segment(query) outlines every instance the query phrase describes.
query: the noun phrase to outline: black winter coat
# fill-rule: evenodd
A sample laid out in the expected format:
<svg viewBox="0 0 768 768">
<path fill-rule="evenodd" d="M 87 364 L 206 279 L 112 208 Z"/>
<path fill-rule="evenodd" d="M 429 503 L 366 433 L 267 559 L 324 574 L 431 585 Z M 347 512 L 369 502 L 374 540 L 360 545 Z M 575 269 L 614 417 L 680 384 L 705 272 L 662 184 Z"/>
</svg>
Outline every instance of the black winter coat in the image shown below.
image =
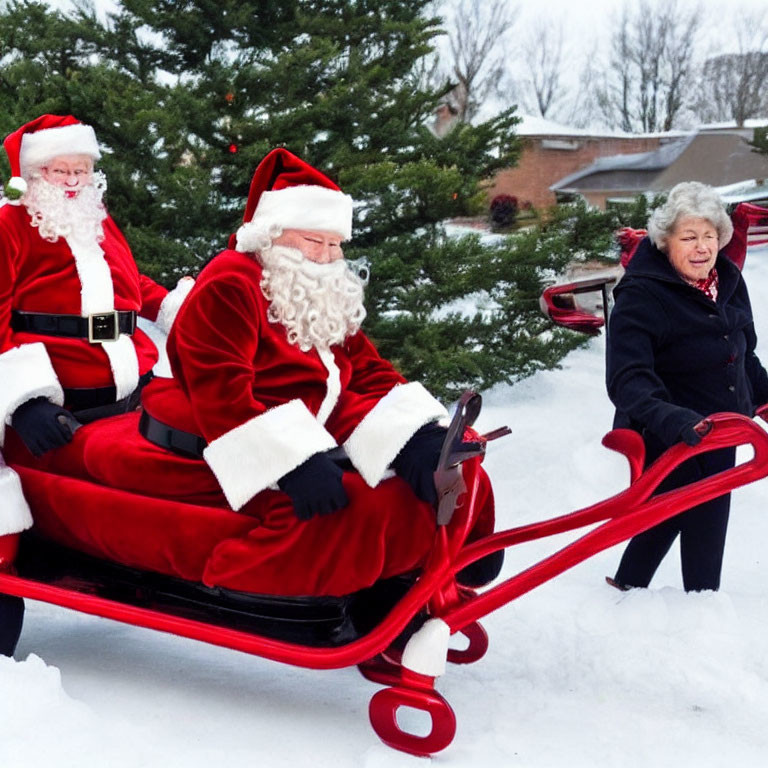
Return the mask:
<svg viewBox="0 0 768 768">
<path fill-rule="evenodd" d="M 614 292 L 615 304 L 610 316 L 607 344 L 607 386 L 609 396 L 616 407 L 615 427 L 632 427 L 644 435 L 649 461 L 653 460 L 666 448 L 680 440 L 682 431 L 715 412 L 730 411 L 752 416 L 756 407 L 768 402 L 768 375 L 755 354 L 756 337 L 747 289 L 739 269 L 720 253 L 716 263 L 719 280 L 719 289 L 716 303 L 678 276 L 665 255 L 647 237 L 639 246 Z"/>
</svg>

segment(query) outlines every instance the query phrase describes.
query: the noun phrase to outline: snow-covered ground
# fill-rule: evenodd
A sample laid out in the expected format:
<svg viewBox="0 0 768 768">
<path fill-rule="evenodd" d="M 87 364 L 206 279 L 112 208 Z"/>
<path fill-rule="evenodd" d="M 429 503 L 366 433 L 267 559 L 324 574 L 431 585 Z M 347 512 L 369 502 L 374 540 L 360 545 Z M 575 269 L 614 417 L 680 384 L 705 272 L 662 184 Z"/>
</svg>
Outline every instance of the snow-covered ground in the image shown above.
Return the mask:
<svg viewBox="0 0 768 768">
<path fill-rule="evenodd" d="M 432 759 L 435 765 L 464 767 L 582 768 L 763 767 L 768 761 L 768 580 L 768 485 L 764 481 L 735 493 L 721 593 L 682 593 L 676 550 L 666 559 L 649 590 L 619 594 L 602 580 L 615 569 L 620 547 L 597 556 L 484 619 L 492 644 L 486 657 L 474 665 L 451 667 L 437 685 L 455 709 L 459 727 L 453 745 Z M 320 672 L 284 666 L 240 653 L 31 602 L 15 660 L 0 657 L 0 767 L 5 768 L 209 768 L 333 766 L 337 768 L 401 768 L 424 765 L 427 760 L 398 753 L 380 743 L 367 722 L 367 705 L 376 688 L 353 669 Z M 568 356 L 561 371 L 541 373 L 513 387 L 499 387 L 486 394 L 480 429 L 509 424 L 514 434 L 490 446 L 486 465 L 494 482 L 500 527 L 509 527 L 583 507 L 622 489 L 629 479 L 624 460 L 600 446 L 600 438 L 610 427 L 612 411 L 603 389 L 603 339 Z M 762 359 L 768 361 L 768 248 L 751 252 L 745 270 L 758 320 Z M 521 547 L 508 554 L 505 574 L 555 550 L 561 543 L 551 540 Z"/>
</svg>

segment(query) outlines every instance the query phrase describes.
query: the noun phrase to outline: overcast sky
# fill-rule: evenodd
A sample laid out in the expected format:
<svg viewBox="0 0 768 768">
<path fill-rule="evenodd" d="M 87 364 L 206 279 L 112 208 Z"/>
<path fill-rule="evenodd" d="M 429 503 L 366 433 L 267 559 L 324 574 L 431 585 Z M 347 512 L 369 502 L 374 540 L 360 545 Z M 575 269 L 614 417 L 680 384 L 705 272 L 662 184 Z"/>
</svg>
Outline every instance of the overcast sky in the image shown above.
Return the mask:
<svg viewBox="0 0 768 768">
<path fill-rule="evenodd" d="M 611 37 L 625 8 L 631 19 L 635 17 L 640 0 L 505 0 L 509 9 L 513 9 L 514 23 L 506 35 L 503 46 L 506 74 L 496 95 L 486 95 L 480 117 L 485 118 L 511 103 L 518 103 L 520 113 L 538 114 L 531 102 L 535 101 L 525 83 L 531 77 L 527 69 L 526 41 L 540 21 L 550 22 L 556 27 L 562 25 L 563 53 L 558 97 L 547 116 L 552 119 L 571 123 L 579 115 L 586 115 L 577 96 L 581 91 L 581 76 L 588 61 L 592 70 L 592 82 L 609 66 Z M 694 66 L 715 55 L 740 51 L 735 24 L 749 18 L 747 41 L 741 50 L 768 49 L 768 0 L 677 0 L 677 11 L 684 16 L 697 9 L 701 16 L 701 24 L 694 49 L 693 62 Z M 450 12 L 461 0 L 439 0 L 436 4 Z M 463 0 L 465 2 L 479 2 L 487 13 L 494 0 Z M 696 122 L 696 116 L 692 114 L 687 118 L 681 113 L 678 117 L 681 127 L 686 120 Z M 657 8 L 669 0 L 645 0 L 653 8 Z M 448 38 L 443 37 L 439 45 L 441 50 L 448 52 Z M 600 116 L 589 111 L 590 119 L 600 121 Z M 446 22 L 446 28 L 451 30 L 451 22 Z M 450 55 L 442 59 L 449 63 Z"/>
<path fill-rule="evenodd" d="M 638 0 L 583 0 L 579 2 L 572 0 L 508 0 L 509 5 L 520 8 L 519 24 L 523 25 L 537 18 L 562 19 L 571 40 L 577 42 L 581 38 L 587 48 L 593 40 L 601 40 L 610 30 L 612 17 L 619 15 L 623 6 L 634 6 Z M 705 29 L 709 29 L 710 45 L 714 48 L 713 53 L 727 52 L 729 48 L 735 50 L 733 39 L 729 32 L 730 22 L 740 13 L 764 13 L 768 24 L 768 0 L 678 0 L 678 6 L 682 9 L 701 9 L 705 22 Z M 654 0 L 650 0 L 651 4 L 656 4 Z"/>
<path fill-rule="evenodd" d="M 641 0 L 505 0 L 514 14 L 514 24 L 507 34 L 503 47 L 507 75 L 497 96 L 489 95 L 486 99 L 488 110 L 493 113 L 504 107 L 510 99 L 519 103 L 524 112 L 526 99 L 518 89 L 526 77 L 524 58 L 519 48 L 537 21 L 546 20 L 562 26 L 564 51 L 561 83 L 564 87 L 563 93 L 576 93 L 585 62 L 589 60 L 600 72 L 607 64 L 611 35 L 623 8 L 634 9 Z M 750 34 L 754 35 L 748 46 L 753 50 L 759 37 L 764 50 L 768 50 L 768 0 L 676 0 L 680 11 L 699 9 L 702 16 L 701 40 L 695 51 L 694 60 L 699 63 L 711 56 L 739 51 L 735 28 L 737 20 L 751 17 Z M 94 0 L 97 11 L 104 13 L 115 8 L 118 0 Z M 462 0 L 435 0 L 434 6 L 437 10 L 449 8 Z M 71 6 L 71 0 L 47 0 L 51 6 L 66 8 Z M 493 0 L 463 0 L 467 2 L 478 2 L 486 11 Z M 448 46 L 447 35 L 435 42 L 445 52 Z M 669 0 L 644 0 L 653 7 Z M 558 119 L 558 109 L 547 115 L 552 119 Z M 561 109 L 560 120 L 567 119 Z M 448 20 L 445 28 L 451 29 Z M 448 65 L 449 56 L 444 59 Z"/>
<path fill-rule="evenodd" d="M 601 40 L 609 34 L 611 16 L 619 14 L 623 6 L 636 4 L 637 0 L 507 0 L 508 4 L 520 12 L 515 27 L 519 30 L 540 17 L 563 22 L 567 36 L 573 45 L 577 46 L 581 43 L 586 49 L 596 40 Z M 729 46 L 733 47 L 732 37 L 727 31 L 730 20 L 741 12 L 765 12 L 765 21 L 768 25 L 768 0 L 676 0 L 681 8 L 701 8 L 706 20 L 706 26 L 711 30 L 712 44 L 717 53 L 728 51 Z M 117 0 L 95 0 L 94 5 L 98 11 L 109 11 L 116 6 Z M 66 8 L 71 6 L 71 0 L 46 0 L 51 6 Z M 653 5 L 659 0 L 649 0 Z"/>
</svg>

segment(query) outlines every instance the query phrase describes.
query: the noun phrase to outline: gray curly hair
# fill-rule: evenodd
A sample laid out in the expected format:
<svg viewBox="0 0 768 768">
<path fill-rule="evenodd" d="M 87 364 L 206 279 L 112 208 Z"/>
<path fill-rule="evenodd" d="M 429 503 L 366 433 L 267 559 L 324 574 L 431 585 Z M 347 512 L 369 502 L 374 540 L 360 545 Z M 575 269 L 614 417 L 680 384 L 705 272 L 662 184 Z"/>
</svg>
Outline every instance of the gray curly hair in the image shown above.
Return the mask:
<svg viewBox="0 0 768 768">
<path fill-rule="evenodd" d="M 670 192 L 666 203 L 654 211 L 650 217 L 647 226 L 648 235 L 660 250 L 665 250 L 667 237 L 672 233 L 679 219 L 686 216 L 706 219 L 717 229 L 719 250 L 723 248 L 731 239 L 733 232 L 733 226 L 720 197 L 712 187 L 699 182 L 680 182 Z"/>
</svg>

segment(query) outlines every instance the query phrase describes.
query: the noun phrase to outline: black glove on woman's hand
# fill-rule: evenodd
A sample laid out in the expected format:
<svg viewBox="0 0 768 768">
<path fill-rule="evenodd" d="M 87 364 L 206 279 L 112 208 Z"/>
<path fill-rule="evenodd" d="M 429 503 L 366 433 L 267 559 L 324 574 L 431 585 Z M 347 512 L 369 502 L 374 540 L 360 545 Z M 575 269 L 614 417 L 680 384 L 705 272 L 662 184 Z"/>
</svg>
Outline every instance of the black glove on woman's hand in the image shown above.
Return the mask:
<svg viewBox="0 0 768 768">
<path fill-rule="evenodd" d="M 17 408 L 11 417 L 11 425 L 34 456 L 39 457 L 50 450 L 64 445 L 71 441 L 74 433 L 76 422 L 73 415 L 66 409 L 52 403 L 44 397 L 38 397 L 26 402 Z"/>
<path fill-rule="evenodd" d="M 703 419 L 698 422 L 687 425 L 681 430 L 680 439 L 690 446 L 695 446 L 699 444 L 702 438 L 708 434 L 712 428 L 712 422 L 706 419 Z"/>
<path fill-rule="evenodd" d="M 392 463 L 393 468 L 398 476 L 402 477 L 411 487 L 419 499 L 435 505 L 437 499 L 437 494 L 434 482 L 434 473 L 437 467 L 443 443 L 448 429 L 432 423 L 422 427 L 414 433 L 398 454 Z"/>
<path fill-rule="evenodd" d="M 296 468 L 285 475 L 277 481 L 278 487 L 291 498 L 296 516 L 301 520 L 308 520 L 315 515 L 324 515 L 347 506 L 349 501 L 342 482 L 343 470 L 324 453 L 316 453 Z"/>
</svg>

